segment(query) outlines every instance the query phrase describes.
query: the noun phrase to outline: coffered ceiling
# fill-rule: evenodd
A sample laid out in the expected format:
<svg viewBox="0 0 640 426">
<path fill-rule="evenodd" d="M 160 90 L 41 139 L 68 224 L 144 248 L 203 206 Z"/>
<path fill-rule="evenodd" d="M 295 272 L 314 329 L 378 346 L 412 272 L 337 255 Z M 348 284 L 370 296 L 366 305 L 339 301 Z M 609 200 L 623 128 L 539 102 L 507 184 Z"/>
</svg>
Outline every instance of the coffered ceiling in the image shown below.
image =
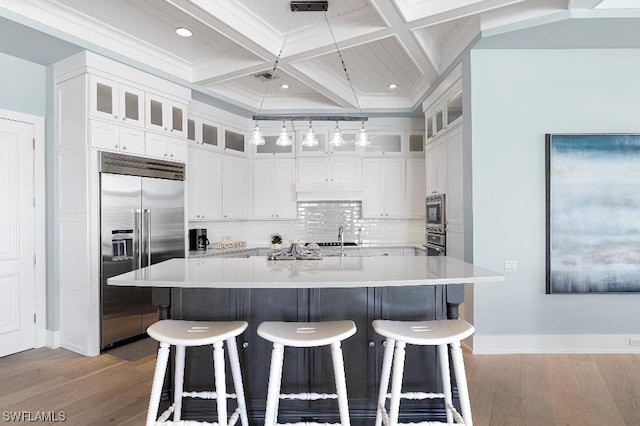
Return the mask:
<svg viewBox="0 0 640 426">
<path fill-rule="evenodd" d="M 291 12 L 290 0 L 3 0 L 0 5 L 0 50 L 46 65 L 68 55 L 76 49 L 88 49 L 180 82 L 199 92 L 238 107 L 249 115 L 258 112 L 262 103 L 261 113 L 302 112 L 324 113 L 353 112 L 409 114 L 420 110 L 420 103 L 439 78 L 458 62 L 461 54 L 468 46 L 487 34 L 533 27 L 569 18 L 573 14 L 608 9 L 612 2 L 626 0 L 328 0 L 328 12 Z M 179 37 L 175 32 L 176 27 L 188 27 L 193 33 L 193 37 Z M 336 50 L 334 36 L 353 85 L 352 91 Z M 7 40 L 8 25 L 25 32 Z M 280 60 L 273 79 L 274 63 L 280 54 Z"/>
</svg>

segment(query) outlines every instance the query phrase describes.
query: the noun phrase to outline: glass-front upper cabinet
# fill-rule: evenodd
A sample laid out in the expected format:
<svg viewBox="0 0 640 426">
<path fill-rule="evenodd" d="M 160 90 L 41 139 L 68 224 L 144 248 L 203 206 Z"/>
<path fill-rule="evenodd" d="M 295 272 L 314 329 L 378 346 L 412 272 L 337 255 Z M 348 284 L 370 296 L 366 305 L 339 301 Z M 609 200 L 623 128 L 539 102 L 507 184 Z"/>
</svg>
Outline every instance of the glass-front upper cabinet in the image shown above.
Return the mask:
<svg viewBox="0 0 640 426">
<path fill-rule="evenodd" d="M 462 96 L 462 91 L 459 91 L 450 98 L 447 102 L 447 125 L 450 125 L 463 115 Z"/>
<path fill-rule="evenodd" d="M 410 132 L 408 135 L 408 154 L 413 155 L 417 155 L 424 156 L 425 137 L 424 132 Z"/>
<path fill-rule="evenodd" d="M 245 134 L 234 131 L 229 129 L 224 129 L 224 150 L 233 153 L 246 155 L 248 152 L 247 148 L 247 144 Z"/>
<path fill-rule="evenodd" d="M 176 136 L 187 136 L 187 127 L 186 106 L 152 94 L 147 94 L 146 99 L 146 106 L 147 118 L 146 122 L 147 128 L 158 131 L 169 132 Z"/>
<path fill-rule="evenodd" d="M 191 117 L 187 119 L 187 139 L 203 147 L 214 149 L 219 148 L 219 125 L 196 117 Z"/>
<path fill-rule="evenodd" d="M 294 132 L 290 132 L 290 137 L 292 138 L 291 145 L 278 145 L 277 142 L 280 135 L 274 134 L 263 134 L 265 141 L 264 145 L 255 146 L 254 154 L 257 156 L 269 156 L 292 157 L 294 156 L 294 147 L 296 143 L 296 135 Z"/>
<path fill-rule="evenodd" d="M 106 120 L 118 122 L 124 124 L 141 127 L 144 125 L 144 91 L 95 75 L 90 75 L 90 112 L 94 117 Z"/>
<path fill-rule="evenodd" d="M 370 145 L 365 147 L 365 154 L 374 155 L 399 155 L 403 153 L 402 146 L 402 135 L 398 133 L 387 133 L 371 131 L 368 134 Z"/>
</svg>

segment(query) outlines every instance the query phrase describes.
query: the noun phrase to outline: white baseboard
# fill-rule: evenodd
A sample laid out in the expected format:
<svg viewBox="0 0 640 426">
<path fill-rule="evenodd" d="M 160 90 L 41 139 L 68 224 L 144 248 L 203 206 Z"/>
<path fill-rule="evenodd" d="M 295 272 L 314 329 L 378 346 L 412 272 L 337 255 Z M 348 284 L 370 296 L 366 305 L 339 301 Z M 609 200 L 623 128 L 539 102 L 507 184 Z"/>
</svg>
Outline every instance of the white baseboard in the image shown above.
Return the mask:
<svg viewBox="0 0 640 426">
<path fill-rule="evenodd" d="M 491 335 L 487 336 L 473 335 L 473 354 L 513 354 L 536 353 L 640 353 L 640 346 L 630 346 L 629 338 L 640 338 L 640 329 L 637 334 L 601 335 Z"/>
<path fill-rule="evenodd" d="M 56 349 L 60 347 L 61 346 L 60 342 L 61 340 L 60 335 L 60 331 L 58 330 L 59 331 L 46 330 L 45 345 L 50 348 L 52 349 Z"/>
</svg>

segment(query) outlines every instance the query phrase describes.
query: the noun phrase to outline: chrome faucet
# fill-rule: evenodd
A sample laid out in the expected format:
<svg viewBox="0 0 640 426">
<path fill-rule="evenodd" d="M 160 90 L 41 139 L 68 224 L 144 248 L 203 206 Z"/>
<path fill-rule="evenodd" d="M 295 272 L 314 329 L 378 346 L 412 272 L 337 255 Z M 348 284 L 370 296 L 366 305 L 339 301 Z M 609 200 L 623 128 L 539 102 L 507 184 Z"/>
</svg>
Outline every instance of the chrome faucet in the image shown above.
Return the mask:
<svg viewBox="0 0 640 426">
<path fill-rule="evenodd" d="M 344 249 L 344 230 L 343 226 L 340 226 L 338 230 L 338 238 L 340 242 L 340 255 L 344 257 L 345 254 Z"/>
</svg>

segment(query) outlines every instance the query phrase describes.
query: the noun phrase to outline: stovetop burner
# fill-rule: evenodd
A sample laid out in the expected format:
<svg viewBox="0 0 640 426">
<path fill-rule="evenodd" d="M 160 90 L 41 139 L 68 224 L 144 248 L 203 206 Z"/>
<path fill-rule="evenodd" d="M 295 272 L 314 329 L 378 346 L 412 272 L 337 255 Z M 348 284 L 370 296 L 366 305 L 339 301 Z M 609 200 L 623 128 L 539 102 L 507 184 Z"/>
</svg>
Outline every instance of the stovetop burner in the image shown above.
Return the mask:
<svg viewBox="0 0 640 426">
<path fill-rule="evenodd" d="M 321 247 L 334 246 L 340 247 L 340 242 L 318 242 L 317 245 Z M 347 246 L 356 246 L 358 245 L 354 242 L 346 242 L 345 240 L 344 244 L 345 248 Z"/>
</svg>

